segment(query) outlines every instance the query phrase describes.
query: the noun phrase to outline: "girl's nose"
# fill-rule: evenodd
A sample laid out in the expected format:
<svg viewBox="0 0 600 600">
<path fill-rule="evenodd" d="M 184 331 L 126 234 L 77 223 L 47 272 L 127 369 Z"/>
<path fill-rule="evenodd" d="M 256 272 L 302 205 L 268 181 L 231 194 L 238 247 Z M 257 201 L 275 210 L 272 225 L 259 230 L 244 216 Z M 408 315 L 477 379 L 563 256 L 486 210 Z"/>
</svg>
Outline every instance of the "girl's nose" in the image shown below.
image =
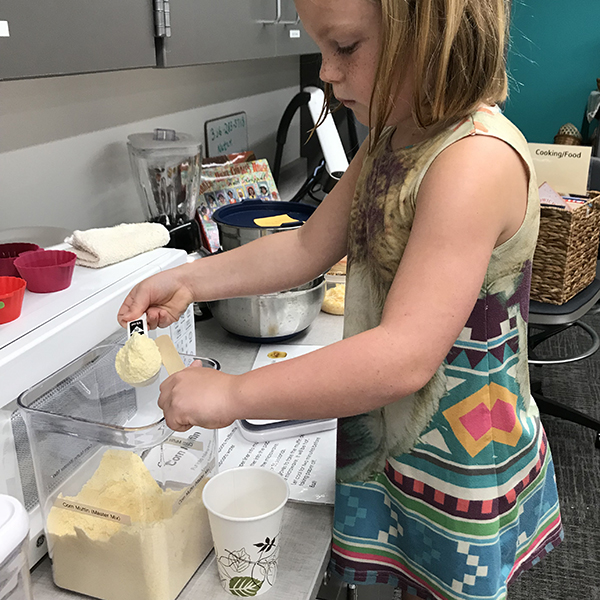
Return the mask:
<svg viewBox="0 0 600 600">
<path fill-rule="evenodd" d="M 339 83 L 342 77 L 341 71 L 333 58 L 322 55 L 322 62 L 320 70 L 320 78 L 323 82 L 328 83 Z"/>
</svg>

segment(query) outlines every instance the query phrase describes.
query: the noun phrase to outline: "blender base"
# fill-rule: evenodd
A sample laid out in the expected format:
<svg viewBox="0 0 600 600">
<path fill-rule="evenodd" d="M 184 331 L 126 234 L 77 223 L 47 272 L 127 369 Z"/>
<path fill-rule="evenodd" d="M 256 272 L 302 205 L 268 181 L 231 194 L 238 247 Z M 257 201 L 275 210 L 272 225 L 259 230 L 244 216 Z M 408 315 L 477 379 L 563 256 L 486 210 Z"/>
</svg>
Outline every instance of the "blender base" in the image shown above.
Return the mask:
<svg viewBox="0 0 600 600">
<path fill-rule="evenodd" d="M 166 247 L 181 249 L 185 250 L 188 254 L 200 250 L 201 246 L 200 237 L 200 232 L 198 224 L 196 221 L 189 221 L 173 227 L 169 227 L 170 240 Z"/>
</svg>

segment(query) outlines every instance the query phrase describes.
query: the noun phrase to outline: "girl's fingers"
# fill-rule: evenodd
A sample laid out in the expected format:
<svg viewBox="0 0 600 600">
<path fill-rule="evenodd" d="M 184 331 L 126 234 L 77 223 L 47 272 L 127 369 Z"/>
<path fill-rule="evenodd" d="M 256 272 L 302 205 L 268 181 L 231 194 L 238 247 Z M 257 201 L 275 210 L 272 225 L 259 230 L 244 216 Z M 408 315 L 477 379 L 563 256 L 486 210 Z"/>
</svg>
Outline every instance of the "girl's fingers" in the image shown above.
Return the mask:
<svg viewBox="0 0 600 600">
<path fill-rule="evenodd" d="M 158 309 L 158 327 L 164 328 L 170 325 L 175 322 L 175 319 L 170 315 L 168 311 L 163 308 Z"/>
<path fill-rule="evenodd" d="M 171 393 L 173 385 L 172 381 L 169 381 L 173 378 L 169 377 L 160 385 L 160 394 L 158 400 L 158 405 L 160 409 L 164 412 L 166 412 L 170 406 L 172 398 Z"/>
<path fill-rule="evenodd" d="M 169 378 L 161 385 L 161 393 L 158 402 L 159 407 L 163 410 L 165 417 L 165 421 L 168 427 L 174 431 L 180 432 L 184 432 L 188 430 L 193 426 L 187 422 L 187 421 L 182 414 L 178 414 L 180 411 L 172 409 L 172 386 L 165 386 L 165 383 L 168 382 Z"/>
<path fill-rule="evenodd" d="M 188 424 L 184 423 L 180 423 L 176 418 L 172 419 L 165 415 L 165 422 L 169 428 L 176 432 L 184 432 L 189 430 L 192 426 Z"/>
<path fill-rule="evenodd" d="M 136 286 L 131 291 L 123 303 L 118 313 L 117 320 L 121 326 L 125 327 L 127 322 L 128 322 L 141 317 L 148 307 L 148 301 L 147 294 L 141 289 Z"/>
<path fill-rule="evenodd" d="M 160 315 L 161 309 L 154 307 L 149 307 L 146 311 L 148 329 L 153 330 L 160 326 Z"/>
</svg>

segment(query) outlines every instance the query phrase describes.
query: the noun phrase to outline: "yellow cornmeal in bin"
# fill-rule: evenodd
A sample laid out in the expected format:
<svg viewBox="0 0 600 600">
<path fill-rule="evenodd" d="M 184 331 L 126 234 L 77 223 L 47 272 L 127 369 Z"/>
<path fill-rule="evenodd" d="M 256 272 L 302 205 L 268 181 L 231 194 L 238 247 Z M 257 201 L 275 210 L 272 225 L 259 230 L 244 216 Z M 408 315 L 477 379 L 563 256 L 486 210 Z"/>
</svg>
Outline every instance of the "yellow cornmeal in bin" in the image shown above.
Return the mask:
<svg viewBox="0 0 600 600">
<path fill-rule="evenodd" d="M 160 352 L 154 340 L 145 335 L 134 332 L 124 346 L 118 351 L 115 361 L 115 365 L 117 373 L 124 382 L 131 384 L 138 384 L 143 383 L 157 374 L 161 367 L 161 357 Z"/>
<path fill-rule="evenodd" d="M 81 504 L 90 505 L 94 508 L 127 515 L 132 522 L 148 523 L 168 517 L 171 506 L 166 495 L 152 476 L 139 456 L 132 452 L 121 450 L 108 450 L 104 455 L 97 470 L 75 498 L 64 498 Z M 122 527 L 119 522 L 97 518 L 93 518 L 86 514 L 74 512 L 70 513 L 62 513 L 62 518 L 54 521 L 52 511 L 49 518 L 53 532 L 59 535 L 75 534 L 77 528 L 84 530 L 91 539 L 107 539 Z"/>
<path fill-rule="evenodd" d="M 185 498 L 180 507 L 177 502 L 184 492 L 160 488 L 138 455 L 130 451 L 109 449 L 105 452 L 97 470 L 75 497 L 59 496 L 50 512 L 47 524 L 54 581 L 60 587 L 105 600 L 173 600 L 189 580 L 208 553 L 212 545 L 208 516 L 200 497 L 207 477 Z"/>
</svg>

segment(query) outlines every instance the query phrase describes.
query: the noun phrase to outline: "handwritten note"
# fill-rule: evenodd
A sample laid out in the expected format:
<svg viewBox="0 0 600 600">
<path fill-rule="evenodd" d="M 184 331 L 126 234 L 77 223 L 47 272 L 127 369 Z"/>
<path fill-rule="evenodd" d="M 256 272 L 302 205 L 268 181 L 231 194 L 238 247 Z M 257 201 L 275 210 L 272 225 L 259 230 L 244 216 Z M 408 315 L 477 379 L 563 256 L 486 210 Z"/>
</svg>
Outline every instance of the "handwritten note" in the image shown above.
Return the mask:
<svg viewBox="0 0 600 600">
<path fill-rule="evenodd" d="M 207 153 L 208 156 L 217 156 L 237 152 L 242 152 L 248 150 L 247 118 L 245 111 L 205 122 L 205 130 Z"/>
</svg>

